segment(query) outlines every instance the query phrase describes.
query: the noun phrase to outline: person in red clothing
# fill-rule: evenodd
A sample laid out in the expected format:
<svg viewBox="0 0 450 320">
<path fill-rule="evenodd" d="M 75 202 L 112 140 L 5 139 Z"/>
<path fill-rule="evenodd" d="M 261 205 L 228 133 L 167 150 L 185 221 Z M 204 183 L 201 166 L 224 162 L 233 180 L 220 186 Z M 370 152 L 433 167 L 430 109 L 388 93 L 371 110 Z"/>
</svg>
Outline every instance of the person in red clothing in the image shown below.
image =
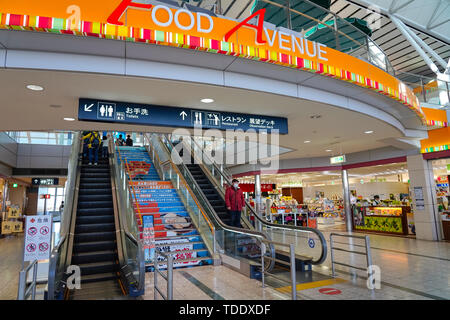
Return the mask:
<svg viewBox="0 0 450 320">
<path fill-rule="evenodd" d="M 226 205 L 227 209 L 231 215 L 231 225 L 237 227 L 241 227 L 240 221 L 241 217 L 241 211 L 245 204 L 244 196 L 242 191 L 239 187 L 239 181 L 236 179 L 232 179 L 232 186 L 228 187 L 226 191 L 225 196 Z"/>
</svg>

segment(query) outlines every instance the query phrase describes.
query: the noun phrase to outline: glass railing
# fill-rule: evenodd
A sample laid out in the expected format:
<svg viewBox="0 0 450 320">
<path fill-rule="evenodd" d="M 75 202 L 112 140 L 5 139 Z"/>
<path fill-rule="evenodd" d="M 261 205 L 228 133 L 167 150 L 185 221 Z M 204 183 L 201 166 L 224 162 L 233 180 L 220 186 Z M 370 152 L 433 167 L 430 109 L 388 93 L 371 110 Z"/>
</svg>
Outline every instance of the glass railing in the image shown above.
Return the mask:
<svg viewBox="0 0 450 320">
<path fill-rule="evenodd" d="M 269 235 L 273 241 L 289 244 L 294 244 L 298 255 L 311 258 L 313 264 L 320 264 L 325 261 L 327 254 L 327 246 L 326 241 L 322 234 L 319 230 L 307 227 L 284 225 L 279 225 L 271 223 L 264 219 L 261 214 L 257 214 L 254 208 L 246 200 L 246 206 L 243 211 L 244 224 L 247 224 L 247 221 L 254 221 L 254 226 L 256 230 L 261 231 Z M 224 198 L 226 186 L 231 186 L 231 174 L 221 166 L 215 163 L 213 159 L 206 153 L 202 151 L 202 149 L 195 140 L 188 136 L 183 136 L 182 140 L 185 145 L 184 152 L 186 150 L 192 154 L 196 162 L 200 164 L 208 172 L 212 182 L 213 182 Z M 170 138 L 180 140 L 178 136 L 173 136 Z M 284 248 L 278 247 L 279 250 L 284 250 Z"/>
<path fill-rule="evenodd" d="M 336 14 L 312 1 L 304 0 L 255 0 L 252 8 L 252 12 L 265 8 L 266 10 L 265 21 L 275 25 L 275 27 L 283 27 L 290 30 L 301 33 L 305 39 L 324 44 L 329 47 L 348 54 L 370 63 L 387 72 L 393 76 L 395 72 L 387 56 L 375 42 L 370 38 L 371 30 L 366 21 L 359 19 L 349 18 L 345 19 L 340 17 Z"/>
<path fill-rule="evenodd" d="M 120 151 L 118 148 L 118 152 L 114 152 L 113 163 L 114 172 L 113 177 L 115 183 L 121 239 L 122 250 L 119 258 L 122 270 L 127 269 L 126 273 L 132 272 L 133 278 L 128 277 L 127 282 L 130 287 L 128 289 L 134 291 L 129 294 L 133 295 L 140 295 L 144 293 L 145 287 L 145 268 L 144 249 L 139 233 L 139 226 L 137 222 L 136 213 L 134 209 L 134 202 L 138 207 L 138 202 L 134 190 L 134 186 L 129 183 L 130 180 L 129 169 L 127 161 L 121 158 Z M 115 146 L 111 141 L 110 150 L 114 150 Z"/>
<path fill-rule="evenodd" d="M 450 107 L 449 103 L 450 99 L 450 82 L 438 80 L 436 76 L 430 77 L 415 74 L 406 72 L 397 72 L 396 75 L 399 80 L 400 80 L 413 90 L 414 93 L 418 98 L 422 105 L 422 106 L 427 107 L 437 108 Z"/>
<path fill-rule="evenodd" d="M 214 259 L 217 258 L 217 252 L 215 236 L 216 236 L 215 227 L 202 209 L 202 205 L 194 195 L 190 187 L 192 184 L 186 180 L 177 167 L 173 164 L 165 151 L 162 147 L 155 135 L 150 136 L 144 135 L 144 144 L 150 155 L 157 171 L 164 181 L 172 181 L 172 184 L 184 205 L 192 220 L 192 221 L 198 230 L 208 250 Z"/>
<path fill-rule="evenodd" d="M 66 270 L 66 263 L 69 244 L 70 239 L 69 235 L 70 231 L 74 208 L 74 198 L 77 192 L 78 167 L 80 147 L 79 133 L 74 133 L 73 142 L 68 165 L 68 176 L 66 184 L 65 203 L 64 210 L 61 219 L 61 226 L 58 234 L 53 235 L 55 239 L 59 239 L 59 242 L 55 243 L 50 257 L 49 264 L 48 289 L 48 299 L 50 300 L 62 298 L 63 293 L 62 286 L 64 282 L 64 277 Z"/>
<path fill-rule="evenodd" d="M 145 145 L 149 147 L 152 154 L 161 155 L 161 159 L 167 159 L 161 163 L 161 173 L 164 178 L 171 180 L 177 188 L 183 180 L 189 195 L 186 198 L 181 191 L 183 200 L 189 210 L 199 211 L 204 219 L 206 223 L 200 224 L 200 232 L 213 233 L 213 246 L 214 254 L 224 253 L 235 258 L 254 259 L 260 259 L 261 253 L 261 242 L 267 242 L 271 240 L 266 234 L 256 231 L 239 228 L 231 227 L 224 224 L 217 215 L 188 169 L 182 162 L 178 154 L 172 151 L 174 147 L 171 142 L 162 135 L 153 134 L 149 136 Z M 275 258 L 274 246 L 268 242 L 265 248 L 266 255 Z M 272 270 L 274 265 L 273 260 L 267 260 L 265 267 L 266 270 Z M 206 236 L 206 245 L 211 240 L 211 236 Z M 164 170 L 164 165 L 168 168 Z"/>
</svg>

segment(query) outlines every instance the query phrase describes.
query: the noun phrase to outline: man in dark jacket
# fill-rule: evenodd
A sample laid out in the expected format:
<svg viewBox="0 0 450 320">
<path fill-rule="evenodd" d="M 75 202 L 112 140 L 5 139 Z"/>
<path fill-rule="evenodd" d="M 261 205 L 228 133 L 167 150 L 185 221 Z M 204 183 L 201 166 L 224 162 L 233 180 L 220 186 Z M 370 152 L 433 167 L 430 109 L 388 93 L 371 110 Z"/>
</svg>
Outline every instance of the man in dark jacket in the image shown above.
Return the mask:
<svg viewBox="0 0 450 320">
<path fill-rule="evenodd" d="M 231 215 L 231 225 L 237 227 L 241 227 L 240 221 L 242 208 L 245 206 L 245 201 L 244 196 L 242 191 L 239 187 L 239 181 L 236 179 L 232 179 L 232 186 L 228 187 L 226 191 L 225 196 L 226 206 Z"/>
</svg>

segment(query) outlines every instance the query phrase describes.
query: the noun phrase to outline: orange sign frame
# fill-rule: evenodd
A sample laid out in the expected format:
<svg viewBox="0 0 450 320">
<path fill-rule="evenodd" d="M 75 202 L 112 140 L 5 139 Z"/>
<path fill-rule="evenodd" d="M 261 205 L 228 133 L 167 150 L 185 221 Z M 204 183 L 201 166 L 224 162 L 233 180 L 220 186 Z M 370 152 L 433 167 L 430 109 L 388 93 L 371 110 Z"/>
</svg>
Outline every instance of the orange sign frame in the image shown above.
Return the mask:
<svg viewBox="0 0 450 320">
<path fill-rule="evenodd" d="M 310 71 L 354 83 L 357 85 L 372 89 L 399 101 L 412 110 L 419 116 L 425 125 L 426 121 L 418 100 L 413 91 L 399 80 L 382 70 L 357 58 L 319 44 L 276 30 L 264 30 L 264 43 L 260 44 L 256 42 L 257 33 L 255 29 L 247 27 L 240 28 L 229 37 L 228 41 L 224 41 L 225 35 L 239 24 L 235 21 L 199 13 L 192 13 L 184 9 L 175 9 L 162 6 L 154 6 L 149 9 L 129 6 L 120 19 L 123 25 L 108 24 L 108 18 L 124 3 L 131 0 L 48 0 L 44 1 L 26 0 L 0 0 L 0 28 L 59 33 L 143 42 L 180 47 L 236 56 Z"/>
</svg>

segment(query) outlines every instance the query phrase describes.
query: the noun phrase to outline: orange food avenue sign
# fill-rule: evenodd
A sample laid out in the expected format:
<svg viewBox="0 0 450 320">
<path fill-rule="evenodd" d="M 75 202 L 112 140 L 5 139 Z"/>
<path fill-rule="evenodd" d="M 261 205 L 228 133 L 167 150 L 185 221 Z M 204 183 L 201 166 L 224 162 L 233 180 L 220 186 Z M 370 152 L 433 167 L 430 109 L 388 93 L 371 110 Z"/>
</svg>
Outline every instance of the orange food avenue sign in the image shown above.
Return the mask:
<svg viewBox="0 0 450 320">
<path fill-rule="evenodd" d="M 291 34 L 281 30 L 271 30 L 262 25 L 266 9 L 259 10 L 249 17 L 240 22 L 218 17 L 212 17 L 204 13 L 189 11 L 183 8 L 174 9 L 163 5 L 136 3 L 131 0 L 47 0 L 43 1 L 29 0 L 0 0 L 0 28 L 7 29 L 59 33 L 139 42 L 178 47 L 234 56 L 300 69 L 347 81 L 376 91 L 399 101 L 409 108 L 415 111 L 425 124 L 425 117 L 420 107 L 418 99 L 406 85 L 382 70 L 359 59 L 317 43 L 304 39 L 296 34 Z M 257 22 L 254 26 L 249 23 L 250 18 L 255 18 Z"/>
</svg>

